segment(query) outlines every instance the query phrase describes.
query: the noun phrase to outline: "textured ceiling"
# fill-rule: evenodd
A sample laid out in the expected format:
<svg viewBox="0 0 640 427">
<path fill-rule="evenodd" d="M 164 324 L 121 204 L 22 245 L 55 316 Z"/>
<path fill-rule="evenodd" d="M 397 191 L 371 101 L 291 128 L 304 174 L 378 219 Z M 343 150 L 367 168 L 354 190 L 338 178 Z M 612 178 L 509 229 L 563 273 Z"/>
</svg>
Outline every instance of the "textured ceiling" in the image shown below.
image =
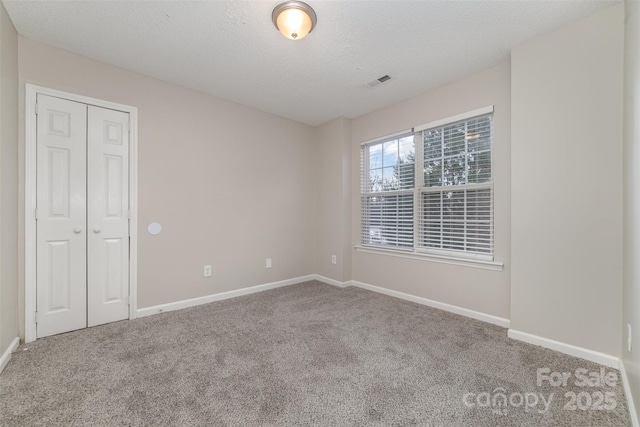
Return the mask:
<svg viewBox="0 0 640 427">
<path fill-rule="evenodd" d="M 317 125 L 340 116 L 353 118 L 384 107 L 488 68 L 508 58 L 511 48 L 529 39 L 617 3 L 613 1 L 335 1 L 307 0 L 318 14 L 318 25 L 304 40 L 292 41 L 282 36 L 271 23 L 271 12 L 277 1 L 17 1 L 3 0 L 4 4 L 19 33 L 23 36 L 111 64 L 308 124 Z M 392 80 L 373 89 L 367 88 L 364 84 L 385 74 L 392 76 Z"/>
</svg>

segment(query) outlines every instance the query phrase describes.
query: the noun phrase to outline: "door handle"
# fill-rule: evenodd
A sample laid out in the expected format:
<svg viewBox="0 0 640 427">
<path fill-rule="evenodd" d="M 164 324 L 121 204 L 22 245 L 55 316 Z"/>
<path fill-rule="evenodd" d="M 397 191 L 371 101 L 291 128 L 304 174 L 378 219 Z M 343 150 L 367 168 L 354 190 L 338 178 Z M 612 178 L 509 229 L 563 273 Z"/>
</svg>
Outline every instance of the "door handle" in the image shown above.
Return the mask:
<svg viewBox="0 0 640 427">
<path fill-rule="evenodd" d="M 81 227 L 75 227 L 73 231 L 73 232 L 77 234 L 81 233 L 82 230 Z"/>
<path fill-rule="evenodd" d="M 94 234 L 95 232 L 96 234 L 101 232 L 101 229 L 99 227 L 95 227 L 93 230 Z"/>
</svg>

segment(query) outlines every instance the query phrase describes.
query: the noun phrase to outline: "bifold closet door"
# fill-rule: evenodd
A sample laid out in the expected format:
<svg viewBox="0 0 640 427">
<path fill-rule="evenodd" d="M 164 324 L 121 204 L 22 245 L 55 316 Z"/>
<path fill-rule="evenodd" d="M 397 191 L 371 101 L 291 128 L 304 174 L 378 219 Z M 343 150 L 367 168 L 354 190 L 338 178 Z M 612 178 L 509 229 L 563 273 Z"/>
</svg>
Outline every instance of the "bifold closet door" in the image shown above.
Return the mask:
<svg viewBox="0 0 640 427">
<path fill-rule="evenodd" d="M 87 326 L 86 283 L 86 255 L 87 239 L 86 216 L 86 165 L 87 105 L 79 103 L 38 94 L 37 139 L 37 193 L 36 198 L 37 238 L 37 338 L 82 328 Z"/>
<path fill-rule="evenodd" d="M 92 106 L 88 106 L 88 145 L 87 168 L 88 201 L 87 208 L 88 230 L 88 276 L 87 296 L 88 316 L 88 327 L 129 318 L 128 296 L 129 292 L 129 221 L 128 217 L 129 171 L 128 155 L 129 151 L 129 114 L 121 112 Z"/>
<path fill-rule="evenodd" d="M 129 318 L 129 155 L 129 114 L 58 98 L 37 94 L 37 136 L 36 231 L 37 236 L 36 269 L 37 338 Z"/>
</svg>

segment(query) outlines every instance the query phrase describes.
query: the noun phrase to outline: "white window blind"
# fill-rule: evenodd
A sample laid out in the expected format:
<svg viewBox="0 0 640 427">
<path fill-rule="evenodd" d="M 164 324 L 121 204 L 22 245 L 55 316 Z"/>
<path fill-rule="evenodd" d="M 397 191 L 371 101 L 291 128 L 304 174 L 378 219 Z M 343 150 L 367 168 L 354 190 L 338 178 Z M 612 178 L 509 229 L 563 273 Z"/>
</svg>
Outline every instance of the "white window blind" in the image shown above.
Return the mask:
<svg viewBox="0 0 640 427">
<path fill-rule="evenodd" d="M 435 249 L 491 256 L 493 252 L 493 198 L 491 150 L 492 134 L 492 116 L 488 114 L 464 121 L 425 130 L 421 132 L 424 172 L 421 193 L 421 211 L 419 247 L 427 249 Z"/>
<path fill-rule="evenodd" d="M 363 144 L 361 157 L 362 211 L 361 244 L 411 251 L 493 260 L 493 246 L 492 117 L 493 107 L 488 107 L 454 117 L 451 121 L 443 120 L 418 127 L 416 133 L 408 132 Z"/>
<path fill-rule="evenodd" d="M 415 177 L 415 145 L 413 133 L 408 133 L 377 142 L 363 144 L 361 159 L 362 165 L 361 169 L 362 197 L 361 203 L 362 213 L 362 243 L 366 245 L 386 246 L 396 248 L 413 248 L 414 236 L 414 199 Z"/>
</svg>

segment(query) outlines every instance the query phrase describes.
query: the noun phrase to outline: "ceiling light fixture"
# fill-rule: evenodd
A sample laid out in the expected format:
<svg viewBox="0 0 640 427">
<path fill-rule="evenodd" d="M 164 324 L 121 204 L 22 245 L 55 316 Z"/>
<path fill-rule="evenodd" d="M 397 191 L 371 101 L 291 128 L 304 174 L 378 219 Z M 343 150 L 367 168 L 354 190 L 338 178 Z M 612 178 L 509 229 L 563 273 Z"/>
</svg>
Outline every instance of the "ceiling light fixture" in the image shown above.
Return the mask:
<svg viewBox="0 0 640 427">
<path fill-rule="evenodd" d="M 299 1 L 287 1 L 280 4 L 273 9 L 272 16 L 273 23 L 280 32 L 286 37 L 293 40 L 298 40 L 303 38 L 312 31 L 316 24 L 317 18 L 315 11 L 306 3 Z"/>
</svg>

